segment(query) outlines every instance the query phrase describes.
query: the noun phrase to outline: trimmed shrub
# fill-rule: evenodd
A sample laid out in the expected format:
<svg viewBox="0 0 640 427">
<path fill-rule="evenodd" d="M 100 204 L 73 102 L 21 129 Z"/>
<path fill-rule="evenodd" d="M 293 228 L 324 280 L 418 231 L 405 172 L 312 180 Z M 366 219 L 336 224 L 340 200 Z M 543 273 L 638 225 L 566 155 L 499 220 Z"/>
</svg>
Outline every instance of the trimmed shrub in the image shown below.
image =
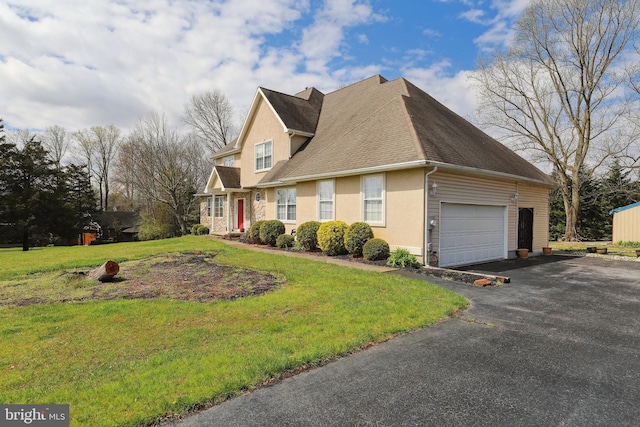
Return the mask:
<svg viewBox="0 0 640 427">
<path fill-rule="evenodd" d="M 276 241 L 278 236 L 285 233 L 285 224 L 278 220 L 267 220 L 261 224 L 260 229 L 259 235 L 262 242 L 271 246 L 276 246 Z"/>
<path fill-rule="evenodd" d="M 362 222 L 355 222 L 349 226 L 345 233 L 344 240 L 347 251 L 355 256 L 362 256 L 362 252 L 364 244 L 373 237 L 373 233 L 369 224 Z"/>
<path fill-rule="evenodd" d="M 191 234 L 193 235 L 197 235 L 200 228 L 204 226 L 201 224 L 193 224 L 191 228 Z"/>
<path fill-rule="evenodd" d="M 202 226 L 197 229 L 197 234 L 200 235 L 208 235 L 210 231 L 209 227 L 208 227 L 204 225 L 200 225 Z"/>
<path fill-rule="evenodd" d="M 388 243 L 384 240 L 379 238 L 372 238 L 366 242 L 363 246 L 363 256 L 368 260 L 374 261 L 377 260 L 383 260 L 388 258 L 390 251 Z"/>
<path fill-rule="evenodd" d="M 295 238 L 292 235 L 288 234 L 282 234 L 276 238 L 276 246 L 279 248 L 288 248 L 293 247 L 295 242 Z"/>
<path fill-rule="evenodd" d="M 296 233 L 296 239 L 304 250 L 313 250 L 317 248 L 318 244 L 318 240 L 317 233 L 321 223 L 316 221 L 310 221 L 302 224 L 297 228 Z"/>
<path fill-rule="evenodd" d="M 261 241 L 260 236 L 260 231 L 261 225 L 266 221 L 264 220 L 259 220 L 251 224 L 249 231 L 249 241 L 250 243 L 259 244 L 263 244 L 265 243 Z"/>
<path fill-rule="evenodd" d="M 421 266 L 414 254 L 410 254 L 409 250 L 402 248 L 398 248 L 391 253 L 387 262 L 387 265 L 392 266 L 408 267 L 417 268 Z"/>
<path fill-rule="evenodd" d="M 342 221 L 329 221 L 321 224 L 317 233 L 318 245 L 324 253 L 330 256 L 334 256 L 348 253 L 344 245 L 344 235 L 348 227 L 346 223 Z"/>
</svg>

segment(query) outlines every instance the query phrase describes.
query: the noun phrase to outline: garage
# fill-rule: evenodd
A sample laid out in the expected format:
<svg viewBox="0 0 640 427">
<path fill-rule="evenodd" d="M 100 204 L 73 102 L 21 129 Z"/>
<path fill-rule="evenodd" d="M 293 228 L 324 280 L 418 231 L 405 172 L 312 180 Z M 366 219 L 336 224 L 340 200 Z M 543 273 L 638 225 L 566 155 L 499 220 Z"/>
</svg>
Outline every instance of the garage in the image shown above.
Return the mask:
<svg viewBox="0 0 640 427">
<path fill-rule="evenodd" d="M 477 263 L 499 259 L 507 258 L 506 246 L 507 242 L 506 236 L 507 212 L 506 206 L 495 206 L 451 203 L 442 203 L 440 217 L 440 247 L 439 266 L 445 267 Z"/>
</svg>

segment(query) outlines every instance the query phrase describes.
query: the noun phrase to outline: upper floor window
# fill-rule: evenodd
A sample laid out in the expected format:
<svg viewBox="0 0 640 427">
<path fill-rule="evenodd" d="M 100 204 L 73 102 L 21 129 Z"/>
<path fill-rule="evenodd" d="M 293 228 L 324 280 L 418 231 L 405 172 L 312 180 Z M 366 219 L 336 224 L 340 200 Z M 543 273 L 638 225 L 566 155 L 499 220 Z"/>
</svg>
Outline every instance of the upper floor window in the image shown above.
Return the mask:
<svg viewBox="0 0 640 427">
<path fill-rule="evenodd" d="M 234 167 L 234 156 L 232 155 L 233 156 L 228 156 L 223 158 L 222 161 L 222 166 L 233 167 Z"/>
<path fill-rule="evenodd" d="M 296 221 L 296 188 L 287 188 L 285 189 L 280 189 L 276 190 L 276 219 L 283 221 Z"/>
<path fill-rule="evenodd" d="M 368 223 L 381 224 L 384 222 L 384 177 L 381 173 L 377 175 L 370 175 L 362 177 L 362 188 L 363 210 L 363 220 Z"/>
<path fill-rule="evenodd" d="M 318 181 L 318 219 L 321 221 L 326 221 L 334 219 L 334 180 L 326 180 L 324 181 Z"/>
<path fill-rule="evenodd" d="M 272 141 L 267 141 L 260 143 L 255 146 L 255 171 L 261 171 L 270 169 L 272 166 Z"/>
</svg>

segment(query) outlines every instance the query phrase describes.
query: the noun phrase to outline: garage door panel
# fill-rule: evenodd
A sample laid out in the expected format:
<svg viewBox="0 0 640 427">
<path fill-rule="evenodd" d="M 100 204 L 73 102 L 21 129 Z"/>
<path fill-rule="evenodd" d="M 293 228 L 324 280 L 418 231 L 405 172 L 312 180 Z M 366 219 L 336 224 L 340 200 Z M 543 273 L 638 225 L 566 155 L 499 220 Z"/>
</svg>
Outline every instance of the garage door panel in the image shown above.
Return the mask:
<svg viewBox="0 0 640 427">
<path fill-rule="evenodd" d="M 473 205 L 446 203 L 442 203 L 441 208 L 440 233 L 440 266 L 451 266 L 468 264 L 504 258 L 505 250 L 505 207 L 501 206 Z"/>
</svg>

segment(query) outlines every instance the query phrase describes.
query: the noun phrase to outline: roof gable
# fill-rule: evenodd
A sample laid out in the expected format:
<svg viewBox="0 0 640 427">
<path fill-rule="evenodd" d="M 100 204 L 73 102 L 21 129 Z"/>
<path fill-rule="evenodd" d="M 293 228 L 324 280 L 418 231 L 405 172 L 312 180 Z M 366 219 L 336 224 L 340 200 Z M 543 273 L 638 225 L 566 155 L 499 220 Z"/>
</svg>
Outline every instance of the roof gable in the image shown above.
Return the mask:
<svg viewBox="0 0 640 427">
<path fill-rule="evenodd" d="M 216 181 L 219 181 L 223 191 L 230 189 L 241 189 L 240 168 L 215 165 L 206 184 L 204 194 L 208 193 L 207 189 L 215 187 Z"/>
<path fill-rule="evenodd" d="M 213 158 L 218 158 L 223 155 L 240 151 L 261 100 L 267 104 L 282 127 L 284 133 L 296 134 L 310 137 L 314 135 L 323 102 L 324 94 L 314 88 L 308 88 L 304 91 L 294 96 L 259 87 L 254 98 L 239 135 L 236 139 L 216 153 Z"/>
</svg>

